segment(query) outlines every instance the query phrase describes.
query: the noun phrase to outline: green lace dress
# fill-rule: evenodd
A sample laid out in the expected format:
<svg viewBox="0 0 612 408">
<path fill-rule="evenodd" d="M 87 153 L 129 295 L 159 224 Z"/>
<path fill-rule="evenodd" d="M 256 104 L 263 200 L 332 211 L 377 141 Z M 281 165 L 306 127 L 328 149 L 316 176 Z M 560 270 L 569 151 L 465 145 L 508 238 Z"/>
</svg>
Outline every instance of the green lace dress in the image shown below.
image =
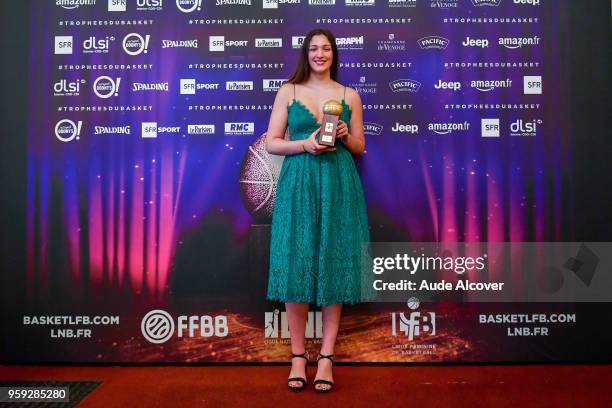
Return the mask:
<svg viewBox="0 0 612 408">
<path fill-rule="evenodd" d="M 336 151 L 315 155 L 304 153 L 286 156 L 279 175 L 272 219 L 270 253 L 270 261 L 267 300 L 307 303 L 325 306 L 340 303 L 354 304 L 373 298 L 369 266 L 371 262 L 368 221 L 362 185 L 351 154 L 341 141 L 336 141 Z M 291 140 L 303 140 L 320 126 L 312 112 L 303 103 L 294 98 L 288 109 L 288 127 Z M 346 123 L 350 123 L 351 109 L 342 98 L 343 112 L 340 118 Z"/>
</svg>

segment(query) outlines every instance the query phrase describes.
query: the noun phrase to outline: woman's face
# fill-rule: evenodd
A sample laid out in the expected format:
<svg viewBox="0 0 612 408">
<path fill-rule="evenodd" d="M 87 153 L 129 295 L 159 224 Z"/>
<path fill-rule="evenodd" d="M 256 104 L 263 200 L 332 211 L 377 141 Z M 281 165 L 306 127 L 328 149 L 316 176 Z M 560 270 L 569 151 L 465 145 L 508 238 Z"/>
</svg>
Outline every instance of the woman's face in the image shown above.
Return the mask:
<svg viewBox="0 0 612 408">
<path fill-rule="evenodd" d="M 312 37 L 309 45 L 308 54 L 309 64 L 312 71 L 319 73 L 330 70 L 333 59 L 333 51 L 329 39 L 324 35 L 320 34 Z"/>
</svg>

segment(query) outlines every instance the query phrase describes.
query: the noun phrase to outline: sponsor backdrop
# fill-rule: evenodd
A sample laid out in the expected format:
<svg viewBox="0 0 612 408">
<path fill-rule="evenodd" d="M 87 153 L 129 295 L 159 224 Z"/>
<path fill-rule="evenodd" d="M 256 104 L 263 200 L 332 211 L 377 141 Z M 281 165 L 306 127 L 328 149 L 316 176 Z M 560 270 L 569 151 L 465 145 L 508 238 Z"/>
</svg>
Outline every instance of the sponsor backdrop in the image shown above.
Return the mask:
<svg viewBox="0 0 612 408">
<path fill-rule="evenodd" d="M 333 30 L 340 50 L 340 82 L 357 90 L 362 98 L 368 152 L 357 160 L 365 191 L 373 241 L 459 242 L 562 241 L 572 238 L 569 70 L 565 54 L 569 39 L 567 1 L 529 0 L 49 0 L 33 2 L 30 14 L 28 83 L 27 226 L 26 288 L 16 315 L 5 321 L 3 361 L 138 362 L 269 362 L 289 360 L 288 326 L 283 304 L 266 302 L 269 227 L 275 181 L 283 158 L 267 156 L 262 143 L 275 93 L 293 69 L 304 34 L 318 26 Z M 533 361 L 609 358 L 610 349 L 601 350 L 582 340 L 590 315 L 574 303 L 496 303 L 420 302 L 415 299 L 400 303 L 371 303 L 346 307 L 336 353 L 342 361 L 371 362 Z M 321 310 L 313 306 L 307 325 L 308 348 L 316 351 L 322 335 Z"/>
</svg>

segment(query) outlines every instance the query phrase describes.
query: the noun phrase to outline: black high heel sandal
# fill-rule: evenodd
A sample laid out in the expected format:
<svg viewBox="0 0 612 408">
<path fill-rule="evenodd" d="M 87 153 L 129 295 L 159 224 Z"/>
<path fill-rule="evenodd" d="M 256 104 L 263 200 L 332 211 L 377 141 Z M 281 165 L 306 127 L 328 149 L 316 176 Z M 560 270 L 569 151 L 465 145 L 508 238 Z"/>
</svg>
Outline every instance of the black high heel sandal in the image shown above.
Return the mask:
<svg viewBox="0 0 612 408">
<path fill-rule="evenodd" d="M 293 392 L 300 392 L 304 390 L 306 388 L 307 382 L 306 378 L 300 377 L 293 377 L 288 379 L 288 388 Z M 304 353 L 300 354 L 296 354 L 292 353 L 292 358 L 297 358 L 295 357 L 304 358 L 307 362 L 305 368 L 305 373 L 307 369 L 308 359 L 308 353 L 306 350 Z M 301 386 L 296 387 L 294 386 L 289 385 L 289 383 L 294 381 L 298 381 L 301 382 Z"/>
<path fill-rule="evenodd" d="M 334 383 L 333 381 L 318 379 L 320 380 L 315 380 L 313 383 L 314 391 L 317 393 L 327 393 L 333 389 Z M 333 362 L 333 360 L 335 356 L 334 354 L 327 355 L 319 354 L 317 358 L 317 364 L 320 359 L 326 358 Z M 331 386 L 327 389 L 320 389 L 316 387 L 318 384 L 322 384 Z"/>
</svg>

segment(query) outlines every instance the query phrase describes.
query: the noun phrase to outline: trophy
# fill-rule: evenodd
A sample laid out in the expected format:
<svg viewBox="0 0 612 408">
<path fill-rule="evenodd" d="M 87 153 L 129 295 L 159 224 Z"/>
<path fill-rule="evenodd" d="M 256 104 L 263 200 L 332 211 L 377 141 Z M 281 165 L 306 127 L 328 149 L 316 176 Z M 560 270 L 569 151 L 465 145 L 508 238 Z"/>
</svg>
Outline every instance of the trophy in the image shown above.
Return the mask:
<svg viewBox="0 0 612 408">
<path fill-rule="evenodd" d="M 324 115 L 321 127 L 321 134 L 318 143 L 327 146 L 335 146 L 337 126 L 340 115 L 342 114 L 343 108 L 341 103 L 335 100 L 329 100 L 324 103 L 323 110 Z"/>
</svg>

